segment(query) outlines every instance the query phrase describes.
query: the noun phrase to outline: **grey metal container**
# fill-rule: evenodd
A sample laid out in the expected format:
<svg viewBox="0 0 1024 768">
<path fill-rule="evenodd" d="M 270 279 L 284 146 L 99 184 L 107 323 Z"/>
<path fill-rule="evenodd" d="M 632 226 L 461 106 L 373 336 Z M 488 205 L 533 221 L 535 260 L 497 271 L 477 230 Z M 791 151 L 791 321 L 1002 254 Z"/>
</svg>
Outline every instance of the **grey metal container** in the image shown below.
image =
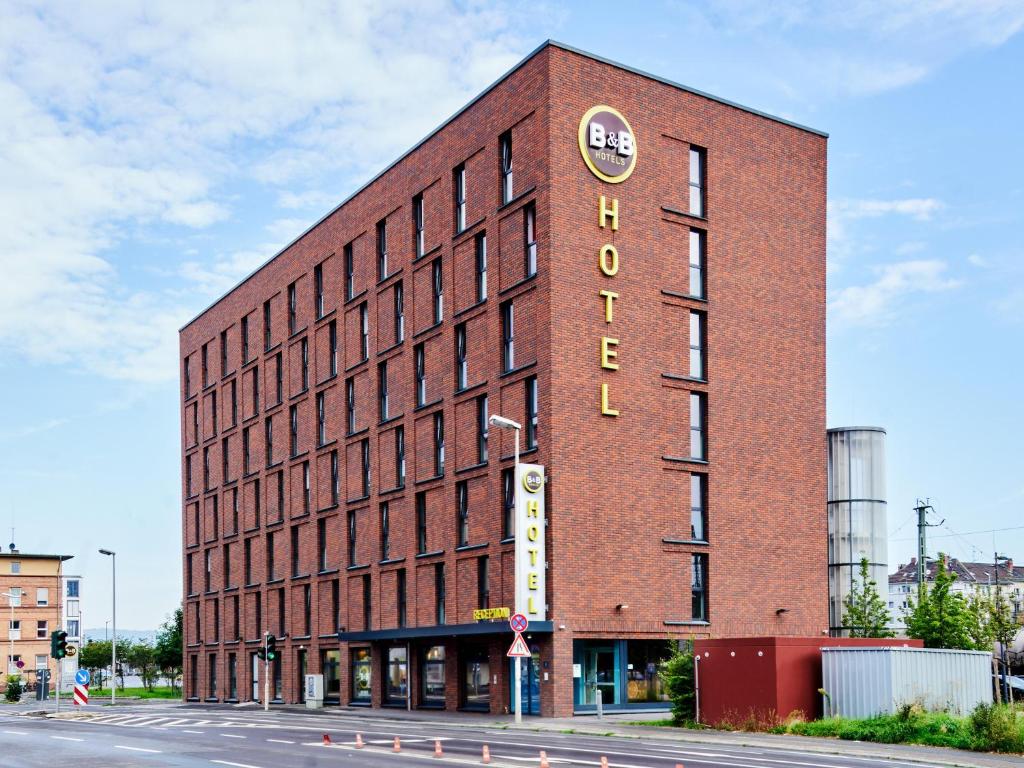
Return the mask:
<svg viewBox="0 0 1024 768">
<path fill-rule="evenodd" d="M 824 647 L 822 651 L 822 667 L 825 695 L 824 710 L 826 716 L 861 718 L 894 713 L 904 704 L 918 704 L 929 711 L 946 711 L 956 714 L 968 714 L 980 703 L 992 703 L 992 654 L 988 652 L 900 647 Z"/>
</svg>

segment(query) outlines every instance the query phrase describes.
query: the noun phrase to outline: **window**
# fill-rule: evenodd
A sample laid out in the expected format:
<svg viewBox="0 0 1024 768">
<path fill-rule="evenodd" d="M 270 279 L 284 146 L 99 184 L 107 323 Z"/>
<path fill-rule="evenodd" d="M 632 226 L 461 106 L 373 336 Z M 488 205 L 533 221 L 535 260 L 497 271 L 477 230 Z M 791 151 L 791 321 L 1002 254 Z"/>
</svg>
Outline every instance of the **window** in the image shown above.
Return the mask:
<svg viewBox="0 0 1024 768">
<path fill-rule="evenodd" d="M 691 525 L 690 538 L 694 541 L 707 541 L 707 475 L 693 472 L 690 476 L 691 494 Z"/>
<path fill-rule="evenodd" d="M 214 652 L 208 655 L 208 684 L 207 697 L 212 699 L 217 697 L 217 656 Z"/>
<path fill-rule="evenodd" d="M 348 566 L 354 566 L 357 564 L 357 524 L 356 513 L 350 510 L 347 515 L 348 531 Z"/>
<path fill-rule="evenodd" d="M 279 351 L 275 357 L 275 385 L 276 403 L 280 403 L 283 402 L 283 354 Z"/>
<path fill-rule="evenodd" d="M 217 391 L 215 390 L 210 393 L 211 405 L 211 420 L 212 434 L 216 435 L 218 420 L 217 415 L 218 411 L 217 406 Z"/>
<path fill-rule="evenodd" d="M 287 290 L 288 302 L 288 327 L 289 335 L 295 334 L 297 327 L 297 296 L 296 283 L 290 283 Z"/>
<path fill-rule="evenodd" d="M 202 458 L 203 462 L 203 485 L 204 491 L 210 489 L 210 483 L 211 477 L 209 456 L 210 448 L 208 446 L 203 448 Z"/>
<path fill-rule="evenodd" d="M 190 406 L 192 422 L 193 440 L 192 445 L 198 445 L 200 437 L 198 410 L 198 403 L 194 403 Z"/>
<path fill-rule="evenodd" d="M 245 584 L 248 585 L 252 583 L 252 539 L 245 539 L 243 547 L 243 558 L 244 576 Z"/>
<path fill-rule="evenodd" d="M 283 471 L 276 473 L 277 483 L 277 520 L 279 520 L 283 517 L 285 502 L 285 489 L 284 472 Z"/>
<path fill-rule="evenodd" d="M 263 617 L 263 610 L 262 593 L 258 591 L 255 593 L 254 610 L 255 624 L 257 631 L 257 637 L 262 637 Z"/>
<path fill-rule="evenodd" d="M 370 647 L 352 649 L 351 659 L 352 701 L 369 704 L 371 697 L 372 660 Z"/>
<path fill-rule="evenodd" d="M 369 356 L 369 332 L 368 305 L 364 301 L 360 306 L 360 344 L 361 360 L 366 361 Z"/>
<path fill-rule="evenodd" d="M 205 389 L 209 382 L 208 369 L 208 344 L 203 344 L 201 348 L 201 371 L 202 387 Z"/>
<path fill-rule="evenodd" d="M 298 405 L 291 405 L 289 409 L 290 433 L 290 455 L 294 457 L 299 454 L 299 437 L 298 432 L 299 428 L 298 409 Z"/>
<path fill-rule="evenodd" d="M 443 288 L 442 265 L 441 259 L 439 258 L 434 260 L 432 267 L 433 315 L 433 321 L 435 324 L 440 323 L 443 319 Z"/>
<path fill-rule="evenodd" d="M 379 507 L 380 525 L 380 558 L 382 562 L 390 559 L 390 511 L 388 502 L 382 502 Z"/>
<path fill-rule="evenodd" d="M 332 505 L 338 505 L 340 498 L 340 479 L 339 456 L 337 449 L 330 452 L 331 489 L 331 501 Z"/>
<path fill-rule="evenodd" d="M 239 530 L 240 495 L 239 489 L 236 485 L 232 490 L 232 526 L 231 533 L 237 533 Z"/>
<path fill-rule="evenodd" d="M 185 395 L 185 399 L 187 400 L 192 396 L 191 387 L 191 356 L 185 356 L 183 364 L 183 375 Z"/>
<path fill-rule="evenodd" d="M 690 458 L 701 460 L 706 460 L 707 456 L 706 413 L 706 397 L 701 393 L 691 393 L 690 398 Z"/>
<path fill-rule="evenodd" d="M 513 197 L 512 139 L 511 131 L 507 131 L 500 136 L 499 140 L 501 167 L 502 189 L 502 203 L 508 203 Z"/>
<path fill-rule="evenodd" d="M 369 574 L 365 574 L 362 578 L 363 607 L 364 630 L 369 631 L 372 627 L 372 601 L 371 578 Z"/>
<path fill-rule="evenodd" d="M 531 376 L 525 380 L 525 398 L 526 412 L 525 425 L 526 429 L 525 440 L 525 448 L 529 450 L 537 447 L 538 443 L 537 435 L 538 421 L 538 391 L 537 380 L 535 376 Z"/>
<path fill-rule="evenodd" d="M 259 373 L 258 366 L 254 366 L 252 370 L 252 409 L 253 415 L 257 414 L 259 410 L 260 387 L 259 380 Z"/>
<path fill-rule="evenodd" d="M 345 300 L 351 300 L 355 295 L 354 270 L 354 253 L 353 244 L 349 243 L 343 247 L 343 255 L 345 275 Z"/>
<path fill-rule="evenodd" d="M 446 624 L 446 590 L 445 567 L 444 563 L 437 563 L 435 566 L 435 589 L 436 611 L 436 624 L 441 625 Z"/>
<path fill-rule="evenodd" d="M 290 547 L 291 573 L 292 577 L 297 577 L 301 575 L 300 566 L 300 530 L 299 526 L 293 526 L 290 530 Z"/>
<path fill-rule="evenodd" d="M 222 464 L 222 482 L 226 484 L 231 481 L 229 466 L 229 437 L 224 437 L 221 442 Z"/>
<path fill-rule="evenodd" d="M 689 369 L 689 376 L 696 379 L 705 379 L 705 340 L 704 317 L 701 312 L 689 311 L 689 346 L 690 350 Z"/>
<path fill-rule="evenodd" d="M 536 274 L 537 270 L 537 246 L 535 230 L 535 207 L 532 203 L 524 207 L 524 247 L 525 269 L 525 277 L 530 277 Z"/>
<path fill-rule="evenodd" d="M 407 587 L 406 570 L 402 568 L 396 571 L 396 592 L 397 614 L 397 621 L 398 627 L 405 627 L 407 622 Z"/>
<path fill-rule="evenodd" d="M 232 584 L 231 577 L 231 544 L 225 544 L 222 549 L 222 573 L 223 581 L 222 581 L 224 588 L 231 588 Z"/>
<path fill-rule="evenodd" d="M 230 397 L 231 419 L 231 427 L 237 425 L 238 421 L 238 396 L 237 379 L 232 379 L 230 383 Z"/>
<path fill-rule="evenodd" d="M 482 464 L 488 462 L 489 413 L 488 412 L 488 399 L 487 395 L 482 395 L 476 398 L 477 412 L 477 463 Z"/>
<path fill-rule="evenodd" d="M 267 417 L 265 421 L 265 432 L 266 454 L 266 465 L 269 467 L 273 465 L 273 422 L 272 417 Z"/>
<path fill-rule="evenodd" d="M 271 300 L 264 301 L 263 310 L 264 336 L 264 347 L 265 351 L 269 351 L 272 346 L 271 308 Z"/>
<path fill-rule="evenodd" d="M 9 620 L 9 639 L 14 640 L 21 640 L 21 620 Z"/>
<path fill-rule="evenodd" d="M 444 429 L 443 411 L 439 411 L 434 414 L 434 462 L 435 476 L 440 476 L 444 474 L 445 454 Z"/>
<path fill-rule="evenodd" d="M 394 332 L 394 343 L 399 345 L 404 339 L 404 292 L 402 282 L 396 282 L 394 290 L 393 318 Z"/>
<path fill-rule="evenodd" d="M 453 170 L 454 207 L 455 219 L 455 232 L 458 233 L 463 231 L 466 227 L 466 170 L 464 164 L 461 164 Z"/>
<path fill-rule="evenodd" d="M 689 213 L 702 218 L 705 214 L 706 202 L 705 198 L 706 176 L 706 150 L 692 146 L 689 153 Z"/>
<path fill-rule="evenodd" d="M 354 379 L 350 378 L 346 381 L 346 428 L 349 435 L 353 434 L 356 430 L 356 416 L 355 383 Z"/>
<path fill-rule="evenodd" d="M 708 621 L 707 588 L 707 555 L 701 554 L 692 554 L 692 568 L 691 583 L 692 601 L 691 618 L 695 621 Z"/>
<path fill-rule="evenodd" d="M 278 596 L 278 632 L 280 636 L 286 635 L 286 609 L 285 590 L 283 587 L 277 590 Z M 275 663 L 275 679 L 280 673 L 280 656 L 279 656 Z M 280 698 L 280 686 L 277 684 L 275 687 L 278 692 L 275 698 Z M 274 683 L 279 683 L 276 679 Z"/>
<path fill-rule="evenodd" d="M 311 479 L 310 464 L 308 460 L 302 463 L 303 485 L 303 513 L 308 514 L 311 510 Z"/>
<path fill-rule="evenodd" d="M 483 302 L 487 297 L 487 241 L 485 233 L 478 233 L 474 239 L 475 251 L 475 276 L 476 302 Z"/>
<path fill-rule="evenodd" d="M 317 420 L 317 442 L 318 446 L 322 446 L 327 443 L 326 424 L 326 413 L 325 392 L 319 392 L 316 396 Z"/>
<path fill-rule="evenodd" d="M 241 348 L 241 357 L 243 365 L 249 361 L 249 329 L 248 316 L 241 318 L 240 326 Z"/>
<path fill-rule="evenodd" d="M 370 440 L 366 438 L 361 441 L 361 467 L 362 489 L 362 496 L 367 498 L 370 494 L 371 486 Z"/>
<path fill-rule="evenodd" d="M 193 490 L 193 469 L 192 465 L 194 454 L 186 456 L 185 469 L 185 476 L 186 496 L 191 497 L 194 495 Z M 12 573 L 18 573 L 14 569 L 16 566 L 20 571 L 20 563 L 12 563 Z"/>
<path fill-rule="evenodd" d="M 308 583 L 303 585 L 303 634 L 307 637 L 311 635 L 312 621 L 311 587 Z"/>
<path fill-rule="evenodd" d="M 325 312 L 324 282 L 323 279 L 323 265 L 319 264 L 314 267 L 313 281 L 314 283 L 314 306 L 315 316 L 318 320 L 324 316 Z"/>
<path fill-rule="evenodd" d="M 505 539 L 509 539 L 513 537 L 515 532 L 515 507 L 514 484 L 514 468 L 507 468 L 502 470 L 502 505 L 503 535 Z"/>
<path fill-rule="evenodd" d="M 477 602 L 478 608 L 489 608 L 489 559 L 486 554 L 477 558 L 477 581 L 478 593 Z"/>
<path fill-rule="evenodd" d="M 212 570 L 212 549 L 208 549 L 204 551 L 204 570 L 203 579 L 205 592 L 211 592 Z"/>
<path fill-rule="evenodd" d="M 456 386 L 457 390 L 465 389 L 468 385 L 468 369 L 467 354 L 466 325 L 463 323 L 456 326 L 455 331 L 455 351 L 456 373 Z"/>
<path fill-rule="evenodd" d="M 418 492 L 415 497 L 417 542 L 417 553 L 422 554 L 426 553 L 428 540 L 427 533 L 427 517 L 426 492 Z"/>
<path fill-rule="evenodd" d="M 503 371 L 507 372 L 513 369 L 515 365 L 514 324 L 514 308 L 512 302 L 507 302 L 501 305 L 502 341 Z"/>
<path fill-rule="evenodd" d="M 300 343 L 301 363 L 301 391 L 307 391 L 309 384 L 309 359 L 308 338 L 303 338 Z"/>
<path fill-rule="evenodd" d="M 423 199 L 422 194 L 414 196 L 412 203 L 412 211 L 414 228 L 415 254 L 417 258 L 423 256 L 425 252 L 424 208 Z"/>
<path fill-rule="evenodd" d="M 46 639 L 48 636 L 48 620 L 37 620 L 36 639 Z"/>
<path fill-rule="evenodd" d="M 66 623 L 66 630 L 70 638 L 75 639 L 80 637 L 80 624 L 79 620 L 68 620 Z"/>
<path fill-rule="evenodd" d="M 228 330 L 223 330 L 220 335 L 221 370 L 222 377 L 226 376 L 228 372 L 228 367 L 229 363 L 228 358 Z"/>
<path fill-rule="evenodd" d="M 318 571 L 323 572 L 328 570 L 328 545 L 326 524 L 327 520 L 322 518 L 317 521 L 317 531 Z"/>
<path fill-rule="evenodd" d="M 36 602 L 37 606 L 49 606 L 49 588 L 36 588 Z"/>
<path fill-rule="evenodd" d="M 378 391 L 379 419 L 381 422 L 386 421 L 389 417 L 388 367 L 386 359 L 378 365 Z"/>
<path fill-rule="evenodd" d="M 378 222 L 376 226 L 377 268 L 378 266 L 378 280 L 384 280 L 388 275 L 388 255 L 387 234 L 386 219 Z"/>
<path fill-rule="evenodd" d="M 705 298 L 705 265 L 706 233 L 700 230 L 691 229 L 689 235 L 689 294 L 697 298 Z"/>
<path fill-rule="evenodd" d="M 79 591 L 80 589 L 80 582 L 77 580 L 69 580 L 66 585 L 67 587 L 66 596 L 70 598 L 78 598 L 80 595 Z"/>
<path fill-rule="evenodd" d="M 251 472 L 251 468 L 250 427 L 244 427 L 242 433 L 243 468 L 243 474 L 248 476 Z"/>
<path fill-rule="evenodd" d="M 404 429 L 404 425 L 399 425 L 395 430 L 395 458 L 396 480 L 395 487 L 400 488 L 404 487 L 406 474 L 406 463 L 405 450 Z"/>
<path fill-rule="evenodd" d="M 340 584 L 339 578 L 331 580 L 331 632 L 337 632 L 341 625 L 341 607 Z"/>
<path fill-rule="evenodd" d="M 469 543 L 469 516 L 468 483 L 465 481 L 461 481 L 456 484 L 457 534 L 457 546 L 467 546 Z"/>
<path fill-rule="evenodd" d="M 414 351 L 415 384 L 416 396 L 416 406 L 422 406 L 426 404 L 426 384 L 424 347 L 422 343 L 415 346 Z"/>
<path fill-rule="evenodd" d="M 338 372 L 338 347 L 337 324 L 336 320 L 331 320 L 328 329 L 328 342 L 329 348 L 328 352 L 329 364 L 329 376 L 332 377 L 336 376 Z"/>
</svg>

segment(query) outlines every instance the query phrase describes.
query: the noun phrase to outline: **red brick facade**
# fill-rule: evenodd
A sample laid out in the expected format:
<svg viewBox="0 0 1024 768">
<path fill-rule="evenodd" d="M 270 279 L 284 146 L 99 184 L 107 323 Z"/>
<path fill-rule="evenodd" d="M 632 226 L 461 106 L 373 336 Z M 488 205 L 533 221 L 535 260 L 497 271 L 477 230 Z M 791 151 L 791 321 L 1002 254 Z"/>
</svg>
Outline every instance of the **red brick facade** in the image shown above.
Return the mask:
<svg viewBox="0 0 1024 768">
<path fill-rule="evenodd" d="M 265 629 L 281 638 L 281 699 L 299 700 L 302 655 L 308 672 L 320 672 L 323 652 L 337 671 L 340 704 L 352 703 L 357 650 L 370 648 L 371 703 L 384 704 L 388 648 L 406 649 L 413 707 L 425 703 L 424 648 L 444 645 L 444 668 L 443 702 L 449 709 L 477 703 L 499 713 L 508 708 L 507 631 L 467 635 L 479 602 L 480 557 L 487 556 L 489 606 L 513 604 L 513 546 L 504 524 L 502 470 L 512 467 L 512 433 L 491 429 L 484 463 L 479 462 L 478 398 L 487 395 L 487 410 L 526 423 L 528 378 L 538 382 L 537 446 L 522 458 L 547 466 L 548 628 L 532 634 L 541 714 L 569 714 L 579 702 L 573 664 L 585 641 L 817 633 L 827 627 L 824 422 L 825 138 L 817 134 L 551 44 L 541 49 L 181 331 L 186 693 L 197 698 L 252 699 L 251 658 Z M 588 171 L 576 143 L 580 117 L 595 104 L 611 104 L 630 121 L 637 144 L 636 169 L 624 184 L 606 184 Z M 690 146 L 706 152 L 705 216 L 686 214 Z M 690 542 L 690 473 L 707 475 L 707 543 Z M 705 234 L 705 298 L 690 297 L 687 262 L 691 227 Z M 706 395 L 706 461 L 690 459 L 690 392 Z M 691 554 L 707 555 L 706 623 L 691 617 Z M 705 320 L 705 377 L 689 379 L 689 311 Z M 512 136 L 513 199 L 503 203 L 500 135 Z M 514 367 L 504 371 L 501 306 L 514 307 Z M 455 168 L 466 164 L 466 229 L 455 233 Z M 618 202 L 618 229 L 599 226 L 599 196 Z M 486 301 L 478 302 L 477 241 L 486 235 Z M 466 387 L 458 389 L 456 327 L 465 329 Z M 529 275 L 525 228 L 528 214 L 535 218 L 536 274 Z M 460 547 L 457 486 L 466 482 L 468 533 Z M 607 277 L 597 261 L 605 243 L 618 250 L 619 270 Z M 386 220 L 388 275 L 378 275 L 378 227 Z M 467 676 L 488 677 L 489 696 L 467 698 Z M 423 196 L 423 255 L 418 257 L 413 206 Z M 599 365 L 602 336 L 612 341 L 617 370 Z M 616 655 L 622 699 L 635 670 Z M 438 477 L 437 414 L 443 414 L 444 472 Z M 397 344 L 395 292 L 401 285 L 404 337 Z M 442 322 L 436 323 L 435 264 L 440 264 Z M 389 548 L 382 552 L 382 503 L 388 504 Z M 600 384 L 607 384 L 613 416 L 600 413 Z M 398 632 L 401 579 L 406 584 L 405 630 Z M 616 292 L 609 324 L 600 290 Z M 444 623 L 439 624 L 436 588 L 444 586 Z M 323 317 L 317 314 L 317 280 L 323 285 Z M 381 382 L 386 381 L 387 415 L 381 419 Z M 395 458 L 404 443 L 404 485 Z M 248 360 L 242 357 L 243 323 L 248 327 Z M 362 467 L 369 453 L 369 494 Z M 351 252 L 351 299 L 345 266 Z"/>
</svg>

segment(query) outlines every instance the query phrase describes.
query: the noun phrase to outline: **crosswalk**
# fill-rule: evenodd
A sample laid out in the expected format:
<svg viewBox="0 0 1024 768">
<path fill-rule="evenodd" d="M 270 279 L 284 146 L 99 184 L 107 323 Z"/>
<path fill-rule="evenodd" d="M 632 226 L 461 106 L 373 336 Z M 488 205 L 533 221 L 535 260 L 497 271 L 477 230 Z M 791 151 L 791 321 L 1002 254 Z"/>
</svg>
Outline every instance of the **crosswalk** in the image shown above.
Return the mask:
<svg viewBox="0 0 1024 768">
<path fill-rule="evenodd" d="M 226 718 L 208 719 L 175 717 L 171 716 L 158 716 L 150 714 L 126 713 L 107 714 L 97 713 L 84 713 L 74 720 L 82 722 L 130 728 L 178 729 L 186 730 L 208 727 L 222 729 L 253 729 L 281 727 L 276 723 Z"/>
</svg>

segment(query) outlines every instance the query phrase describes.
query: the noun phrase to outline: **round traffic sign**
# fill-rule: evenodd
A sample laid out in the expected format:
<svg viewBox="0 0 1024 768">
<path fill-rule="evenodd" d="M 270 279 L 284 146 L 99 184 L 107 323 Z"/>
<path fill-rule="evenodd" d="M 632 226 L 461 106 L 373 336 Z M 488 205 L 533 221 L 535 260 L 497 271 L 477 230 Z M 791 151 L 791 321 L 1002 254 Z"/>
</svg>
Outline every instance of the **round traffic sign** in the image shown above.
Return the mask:
<svg viewBox="0 0 1024 768">
<path fill-rule="evenodd" d="M 77 647 L 70 645 L 66 649 L 66 656 L 71 657 L 75 656 L 77 652 Z"/>
<path fill-rule="evenodd" d="M 75 673 L 75 682 L 80 685 L 89 685 L 91 678 L 91 674 L 87 669 L 81 668 Z"/>
<path fill-rule="evenodd" d="M 16 666 L 19 670 L 23 668 L 24 668 L 25 664 L 24 660 L 18 659 L 16 662 Z"/>
<path fill-rule="evenodd" d="M 513 631 L 518 633 L 525 632 L 528 626 L 528 620 L 524 614 L 516 613 L 511 616 L 509 623 Z"/>
</svg>

